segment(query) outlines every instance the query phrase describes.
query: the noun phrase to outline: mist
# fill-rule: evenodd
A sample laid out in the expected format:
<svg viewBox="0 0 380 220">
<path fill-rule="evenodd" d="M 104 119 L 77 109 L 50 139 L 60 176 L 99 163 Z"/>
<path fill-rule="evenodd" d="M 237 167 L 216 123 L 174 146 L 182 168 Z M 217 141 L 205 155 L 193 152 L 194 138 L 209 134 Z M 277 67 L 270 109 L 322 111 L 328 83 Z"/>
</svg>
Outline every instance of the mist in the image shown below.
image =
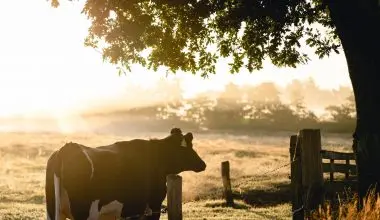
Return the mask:
<svg viewBox="0 0 380 220">
<path fill-rule="evenodd" d="M 33 114 L 23 114 L 0 117 L 0 131 L 48 132 L 61 132 L 65 133 L 78 132 L 116 133 L 121 134 L 146 130 L 166 130 L 180 121 L 182 126 L 188 126 L 194 129 L 199 129 L 188 125 L 198 121 L 201 125 L 200 119 L 194 112 L 197 108 L 201 109 L 205 107 L 199 104 L 203 102 L 209 102 L 210 109 L 218 103 L 225 102 L 230 108 L 238 103 L 248 103 L 248 100 L 265 103 L 280 103 L 291 106 L 302 104 L 307 111 L 312 111 L 320 119 L 327 120 L 331 119 L 326 109 L 330 106 L 336 106 L 343 105 L 352 94 L 352 88 L 343 86 L 334 90 L 322 89 L 311 78 L 304 80 L 294 80 L 285 86 L 280 86 L 272 82 L 265 82 L 255 85 L 237 85 L 232 83 L 226 84 L 223 90 L 210 90 L 199 92 L 190 91 L 192 95 L 188 96 L 189 90 L 183 87 L 183 82 L 178 77 L 170 80 L 160 80 L 151 87 L 142 87 L 137 84 L 131 84 L 120 90 L 118 94 L 110 97 L 93 97 L 87 100 L 82 100 L 80 107 L 76 106 L 75 111 L 55 111 L 47 113 L 41 112 Z M 169 120 L 174 114 L 178 121 Z M 153 124 L 153 120 L 159 120 L 160 123 Z"/>
</svg>

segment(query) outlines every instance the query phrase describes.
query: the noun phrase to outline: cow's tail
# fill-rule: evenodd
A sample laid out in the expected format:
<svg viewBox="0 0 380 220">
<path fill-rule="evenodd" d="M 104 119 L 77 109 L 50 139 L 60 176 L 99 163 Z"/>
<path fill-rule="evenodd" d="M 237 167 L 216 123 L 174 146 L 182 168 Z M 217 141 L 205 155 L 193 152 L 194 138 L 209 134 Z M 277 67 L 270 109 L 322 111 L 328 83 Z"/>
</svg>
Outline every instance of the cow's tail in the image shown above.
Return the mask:
<svg viewBox="0 0 380 220">
<path fill-rule="evenodd" d="M 45 188 L 46 198 L 47 220 L 60 220 L 60 206 L 61 199 L 60 197 L 61 181 L 62 159 L 61 161 L 60 151 L 55 151 L 49 159 L 47 163 L 46 174 L 46 183 Z"/>
</svg>

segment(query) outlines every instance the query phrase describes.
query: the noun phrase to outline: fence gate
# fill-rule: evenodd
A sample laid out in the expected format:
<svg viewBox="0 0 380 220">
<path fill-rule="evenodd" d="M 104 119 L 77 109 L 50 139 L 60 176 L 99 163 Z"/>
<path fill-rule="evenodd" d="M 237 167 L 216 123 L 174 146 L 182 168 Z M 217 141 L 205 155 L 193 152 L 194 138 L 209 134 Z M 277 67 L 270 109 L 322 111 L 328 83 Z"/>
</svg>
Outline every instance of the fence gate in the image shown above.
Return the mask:
<svg viewBox="0 0 380 220">
<path fill-rule="evenodd" d="M 356 188 L 356 164 L 352 164 L 351 161 L 355 161 L 355 157 L 354 153 L 346 153 L 323 150 L 321 150 L 321 135 L 319 129 L 302 129 L 298 135 L 292 135 L 290 138 L 290 146 L 289 150 L 291 163 L 291 181 L 292 203 L 293 219 L 304 219 L 304 217 L 309 215 L 311 210 L 317 209 L 319 205 L 323 203 L 325 193 L 333 193 L 340 191 L 346 187 Z M 344 173 L 345 177 L 344 181 L 336 181 L 334 178 L 334 173 Z M 330 175 L 330 181 L 324 181 L 323 174 L 328 172 Z M 328 159 L 330 163 L 323 163 L 323 159 Z M 340 163 L 335 163 L 338 161 L 344 161 Z"/>
</svg>

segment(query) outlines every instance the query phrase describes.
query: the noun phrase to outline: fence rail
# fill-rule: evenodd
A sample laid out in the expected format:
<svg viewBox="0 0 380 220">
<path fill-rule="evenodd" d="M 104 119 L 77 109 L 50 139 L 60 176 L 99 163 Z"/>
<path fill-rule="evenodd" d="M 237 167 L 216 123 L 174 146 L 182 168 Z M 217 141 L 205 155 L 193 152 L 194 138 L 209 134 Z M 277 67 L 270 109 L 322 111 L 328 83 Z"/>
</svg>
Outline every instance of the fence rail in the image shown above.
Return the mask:
<svg viewBox="0 0 380 220">
<path fill-rule="evenodd" d="M 348 180 L 352 175 L 356 176 L 357 175 L 356 168 L 356 164 L 350 164 L 351 160 L 355 161 L 355 157 L 354 153 L 338 152 L 325 150 L 321 150 L 321 153 L 322 159 L 330 159 L 329 163 L 322 163 L 322 169 L 324 173 L 330 173 L 330 182 L 334 182 L 334 173 L 344 173 L 345 175 L 345 179 Z M 335 164 L 336 160 L 345 161 L 345 164 L 341 163 L 336 163 Z"/>
<path fill-rule="evenodd" d="M 336 152 L 335 151 L 321 150 L 321 155 L 323 159 L 343 160 L 355 160 L 355 156 L 354 153 Z"/>
<path fill-rule="evenodd" d="M 323 172 L 326 173 L 342 173 L 346 174 L 348 173 L 352 175 L 356 175 L 356 165 L 350 164 L 345 164 L 327 163 L 322 163 Z"/>
</svg>

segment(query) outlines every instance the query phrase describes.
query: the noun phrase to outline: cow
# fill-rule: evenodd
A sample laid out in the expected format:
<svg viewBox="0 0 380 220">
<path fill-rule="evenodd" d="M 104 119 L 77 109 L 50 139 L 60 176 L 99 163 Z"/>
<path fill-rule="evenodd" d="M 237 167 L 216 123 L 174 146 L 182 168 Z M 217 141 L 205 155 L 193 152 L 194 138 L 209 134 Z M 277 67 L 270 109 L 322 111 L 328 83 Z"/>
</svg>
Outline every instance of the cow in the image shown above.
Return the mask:
<svg viewBox="0 0 380 220">
<path fill-rule="evenodd" d="M 148 220 L 160 219 L 160 212 L 162 203 L 166 195 L 166 176 L 170 174 L 178 174 L 184 171 L 200 172 L 206 170 L 206 164 L 200 157 L 193 148 L 193 136 L 191 132 L 183 135 L 181 129 L 173 128 L 169 136 L 161 139 L 135 139 L 127 141 L 121 141 L 110 145 L 93 148 L 76 143 L 67 143 L 51 155 L 47 162 L 46 175 L 46 184 L 45 188 L 47 216 L 47 220 L 62 220 L 68 218 L 74 220 L 123 219 L 139 219 L 145 216 Z"/>
</svg>

